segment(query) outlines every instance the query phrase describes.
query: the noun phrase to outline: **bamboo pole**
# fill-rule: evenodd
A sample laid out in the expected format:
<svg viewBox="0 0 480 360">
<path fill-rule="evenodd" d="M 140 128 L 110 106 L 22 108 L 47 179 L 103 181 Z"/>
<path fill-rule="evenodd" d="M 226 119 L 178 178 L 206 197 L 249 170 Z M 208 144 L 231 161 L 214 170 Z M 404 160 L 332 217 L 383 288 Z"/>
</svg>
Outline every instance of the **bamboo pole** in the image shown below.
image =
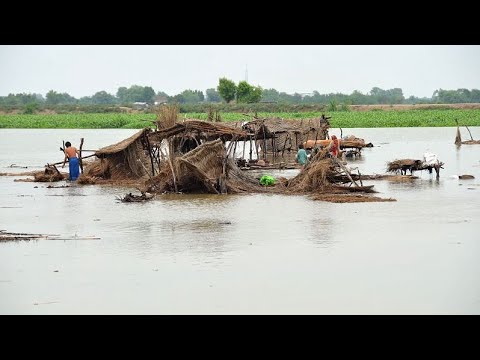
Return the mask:
<svg viewBox="0 0 480 360">
<path fill-rule="evenodd" d="M 82 137 L 80 142 L 79 151 L 79 163 L 81 172 L 83 175 L 83 168 L 82 153 L 82 149 L 84 141 L 84 138 Z"/>
<path fill-rule="evenodd" d="M 149 140 L 145 132 L 144 134 L 144 138 L 147 144 L 147 147 L 151 163 L 152 176 L 155 176 L 154 164 L 153 155 L 152 157 L 152 152 Z M 147 173 L 149 172 L 146 169 Z"/>
<path fill-rule="evenodd" d="M 472 141 L 473 140 L 474 140 L 468 127 L 468 126 L 465 125 L 465 126 L 467 129 L 470 135 Z"/>
<path fill-rule="evenodd" d="M 250 134 L 249 139 L 250 146 L 249 157 L 250 162 L 252 159 L 252 151 L 253 153 L 252 146 L 252 137 Z"/>
<path fill-rule="evenodd" d="M 158 150 L 161 152 L 162 156 L 166 158 L 171 169 L 173 177 L 175 192 L 178 192 L 178 188 L 177 188 L 175 172 L 174 173 L 173 165 L 171 161 L 169 156 L 164 155 L 162 150 L 160 149 Z"/>
<path fill-rule="evenodd" d="M 355 182 L 351 176 L 349 171 L 348 170 L 337 158 L 333 157 L 332 158 L 345 172 L 350 181 L 358 187 L 359 185 Z"/>
<path fill-rule="evenodd" d="M 275 137 L 275 133 L 273 138 L 272 136 L 271 143 L 272 141 L 272 164 L 275 164 L 275 143 L 274 139 Z"/>
<path fill-rule="evenodd" d="M 285 140 L 282 151 L 282 157 L 284 156 L 284 152 L 285 150 L 288 137 L 290 136 L 289 133 L 285 133 Z"/>
<path fill-rule="evenodd" d="M 48 164 L 48 162 L 46 166 L 57 165 L 63 164 L 63 161 L 59 161 L 61 162 L 52 163 L 54 164 Z M 80 158 L 83 159 L 89 158 L 91 157 L 96 155 L 97 154 L 93 154 Z M 69 159 L 67 159 L 67 162 L 69 162 Z"/>
<path fill-rule="evenodd" d="M 265 135 L 265 126 L 264 124 L 262 125 L 263 131 L 263 144 L 264 148 L 263 155 L 264 160 L 266 160 L 267 152 L 266 133 Z"/>
</svg>

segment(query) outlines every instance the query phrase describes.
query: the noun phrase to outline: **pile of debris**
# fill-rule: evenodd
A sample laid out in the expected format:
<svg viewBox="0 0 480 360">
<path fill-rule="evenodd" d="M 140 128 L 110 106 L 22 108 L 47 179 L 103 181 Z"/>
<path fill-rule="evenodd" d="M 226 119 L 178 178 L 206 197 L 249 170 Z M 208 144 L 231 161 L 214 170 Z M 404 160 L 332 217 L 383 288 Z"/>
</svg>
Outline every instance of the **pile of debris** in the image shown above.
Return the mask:
<svg viewBox="0 0 480 360">
<path fill-rule="evenodd" d="M 60 173 L 58 169 L 53 165 L 51 166 L 46 166 L 44 171 L 36 172 L 34 174 L 34 181 L 37 182 L 52 182 L 59 181 L 67 179 L 69 175 L 65 173 Z"/>
<path fill-rule="evenodd" d="M 436 154 L 430 153 L 428 152 L 424 154 L 423 160 L 413 159 L 400 159 L 392 161 L 387 164 L 387 172 L 398 173 L 400 172 L 401 175 L 405 175 L 409 170 L 411 175 L 416 171 L 428 170 L 431 175 L 433 169 L 436 171 L 437 178 L 439 177 L 440 169 L 443 168 L 444 163 L 438 160 Z"/>
<path fill-rule="evenodd" d="M 235 148 L 240 141 L 254 143 L 257 153 L 257 164 L 263 162 L 267 166 L 266 152 L 271 151 L 275 161 L 275 154 L 287 150 L 309 139 L 325 139 L 328 135 L 329 121 L 325 116 L 310 120 L 256 119 L 249 122 L 224 124 L 191 119 L 178 122 L 176 110 L 168 108 L 160 114 L 156 129 L 145 128 L 128 138 L 120 142 L 95 151 L 95 160 L 84 164 L 84 169 L 77 182 L 81 184 L 127 184 L 136 186 L 141 192 L 141 196 L 127 194 L 121 201 L 132 202 L 150 200 L 145 194 L 186 193 L 237 194 L 246 193 L 315 194 L 361 192 L 372 192 L 373 185 L 369 186 L 358 185 L 350 172 L 339 159 L 331 157 L 327 149 L 321 149 L 311 156 L 308 164 L 292 179 L 278 178 L 269 186 L 262 185 L 259 179 L 240 169 L 235 158 Z M 46 167 L 44 178 L 48 177 L 48 181 L 63 180 L 65 175 L 60 174 L 56 168 Z M 257 148 L 260 143 L 264 158 L 260 159 Z M 35 181 L 42 181 L 39 176 Z M 294 145 L 291 138 L 295 138 Z"/>
</svg>

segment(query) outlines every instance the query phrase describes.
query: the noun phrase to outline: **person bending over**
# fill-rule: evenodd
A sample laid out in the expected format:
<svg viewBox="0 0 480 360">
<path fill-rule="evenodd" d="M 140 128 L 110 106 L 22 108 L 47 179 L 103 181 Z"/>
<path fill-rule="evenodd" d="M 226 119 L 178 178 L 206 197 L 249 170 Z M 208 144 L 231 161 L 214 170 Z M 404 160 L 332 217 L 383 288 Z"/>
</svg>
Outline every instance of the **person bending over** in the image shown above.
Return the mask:
<svg viewBox="0 0 480 360">
<path fill-rule="evenodd" d="M 62 167 L 63 169 L 68 158 L 69 164 L 69 180 L 72 181 L 76 181 L 79 176 L 79 160 L 77 156 L 77 153 L 79 156 L 79 152 L 75 147 L 71 146 L 71 143 L 67 141 L 65 144 L 65 150 L 64 148 L 65 157 Z"/>
</svg>

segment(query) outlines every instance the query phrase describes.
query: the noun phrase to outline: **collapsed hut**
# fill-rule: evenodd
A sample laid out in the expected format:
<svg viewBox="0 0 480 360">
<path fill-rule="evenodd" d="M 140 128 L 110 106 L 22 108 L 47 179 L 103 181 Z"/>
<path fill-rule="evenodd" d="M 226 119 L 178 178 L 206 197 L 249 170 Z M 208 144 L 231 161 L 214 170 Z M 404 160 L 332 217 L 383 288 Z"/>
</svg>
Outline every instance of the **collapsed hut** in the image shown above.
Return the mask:
<svg viewBox="0 0 480 360">
<path fill-rule="evenodd" d="M 234 156 L 234 149 L 238 141 L 256 141 L 262 135 L 271 139 L 280 132 L 280 126 L 271 131 L 264 120 L 243 124 L 248 126 L 238 127 L 192 119 L 181 121 L 165 126 L 159 125 L 157 130 L 145 129 L 118 143 L 98 150 L 95 154 L 97 159 L 87 166 L 82 176 L 116 180 L 136 178 L 142 184 L 142 193 L 209 193 L 216 194 L 239 193 L 278 193 L 303 194 L 313 192 L 332 191 L 332 184 L 349 182 L 358 186 L 349 174 L 345 174 L 345 168 L 337 159 L 329 158 L 327 150 L 316 153 L 304 170 L 294 178 L 289 180 L 280 177 L 273 186 L 262 186 L 257 178 L 243 171 L 237 166 Z M 297 127 L 297 142 L 303 141 L 312 128 Z M 319 122 L 322 127 L 317 129 L 320 136 L 325 136 L 328 126 Z M 282 128 L 286 133 L 289 126 Z"/>
<path fill-rule="evenodd" d="M 300 120 L 276 118 L 264 119 L 256 119 L 243 125 L 243 128 L 255 137 L 255 141 L 260 145 L 264 158 L 269 152 L 275 154 L 281 152 L 282 156 L 285 151 L 291 152 L 292 150 L 296 152 L 298 148 L 298 145 L 302 144 L 308 140 L 319 140 L 327 138 L 330 125 L 328 118 L 323 115 L 320 117 Z"/>
<path fill-rule="evenodd" d="M 147 134 L 153 131 L 149 128 L 144 128 L 128 138 L 117 143 L 97 150 L 92 156 L 96 157 L 94 161 L 84 164 L 84 171 L 79 177 L 77 181 L 83 184 L 93 184 L 100 180 L 120 181 L 144 179 L 148 176 L 148 169 L 152 168 L 152 161 L 148 154 L 148 144 Z"/>
<path fill-rule="evenodd" d="M 177 113 L 175 108 L 166 107 L 156 123 L 156 129 L 145 128 L 124 140 L 94 152 L 95 160 L 84 164 L 84 171 L 78 180 L 79 183 L 92 184 L 99 180 L 118 182 L 133 181 L 142 194 L 183 193 L 235 194 L 242 193 L 275 193 L 282 194 L 341 193 L 355 191 L 371 191 L 372 186 L 364 187 L 353 179 L 348 169 L 336 158 L 330 157 L 327 149 L 323 149 L 315 153 L 302 171 L 292 179 L 279 178 L 270 186 L 262 185 L 258 178 L 241 170 L 235 160 L 235 148 L 239 142 L 252 142 L 261 147 L 264 157 L 269 151 L 274 154 L 290 150 L 311 138 L 315 140 L 328 137 L 329 119 L 323 117 L 308 120 L 258 119 L 249 122 L 228 124 L 191 119 L 177 121 Z M 130 196 L 129 200 L 145 200 Z"/>
<path fill-rule="evenodd" d="M 230 156 L 233 142 L 226 147 L 220 138 L 213 141 L 205 142 L 188 153 L 176 157 L 172 163 L 163 162 L 159 170 L 159 174 L 146 182 L 144 191 L 150 193 L 165 193 L 176 192 L 226 194 L 251 193 L 301 194 L 320 193 L 342 193 L 355 191 L 372 192 L 372 186 L 364 186 L 358 185 L 344 165 L 337 158 L 329 157 L 328 150 L 318 151 L 300 174 L 291 179 L 278 178 L 273 186 L 265 186 L 260 184 L 259 179 L 241 170 Z M 339 186 L 338 184 L 349 184 Z"/>
</svg>

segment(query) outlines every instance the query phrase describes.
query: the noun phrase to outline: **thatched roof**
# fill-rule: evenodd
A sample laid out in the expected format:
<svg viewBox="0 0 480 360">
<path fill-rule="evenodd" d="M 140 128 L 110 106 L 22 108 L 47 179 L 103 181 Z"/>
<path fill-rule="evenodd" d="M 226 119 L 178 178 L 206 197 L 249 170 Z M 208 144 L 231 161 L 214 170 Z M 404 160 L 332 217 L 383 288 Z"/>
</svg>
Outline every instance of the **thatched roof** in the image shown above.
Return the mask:
<svg viewBox="0 0 480 360">
<path fill-rule="evenodd" d="M 115 154 L 124 150 L 143 135 L 146 132 L 148 132 L 152 130 L 148 128 L 144 128 L 135 134 L 126 139 L 123 140 L 117 143 L 100 149 L 95 152 L 96 157 L 102 157 L 102 156 Z"/>
<path fill-rule="evenodd" d="M 321 118 L 317 118 L 303 119 L 300 120 L 290 119 L 272 118 L 270 119 L 265 119 L 264 122 L 265 124 L 271 132 L 276 133 L 288 132 L 299 133 L 303 134 L 309 131 L 316 130 L 323 128 L 328 128 L 329 124 Z M 255 120 L 255 122 L 250 122 L 249 124 L 256 123 L 261 120 Z"/>
<path fill-rule="evenodd" d="M 238 127 L 237 129 L 218 123 L 192 119 L 186 119 L 181 123 L 177 123 L 170 127 L 156 131 L 148 135 L 151 141 L 156 141 L 161 142 L 161 140 L 183 133 L 196 132 L 208 137 L 218 137 L 223 136 L 229 139 L 236 137 L 242 138 L 247 136 L 247 132 Z"/>
<path fill-rule="evenodd" d="M 300 120 L 292 119 L 273 118 L 257 119 L 248 122 L 243 125 L 243 128 L 248 130 L 254 133 L 258 133 L 264 125 L 267 128 L 266 133 L 273 133 L 277 134 L 282 133 L 293 133 L 304 134 L 310 131 L 324 130 L 328 129 L 330 125 L 327 119 L 320 117 L 319 118 L 299 119 Z M 241 122 L 232 122 L 227 124 L 230 127 L 242 127 Z"/>
</svg>

